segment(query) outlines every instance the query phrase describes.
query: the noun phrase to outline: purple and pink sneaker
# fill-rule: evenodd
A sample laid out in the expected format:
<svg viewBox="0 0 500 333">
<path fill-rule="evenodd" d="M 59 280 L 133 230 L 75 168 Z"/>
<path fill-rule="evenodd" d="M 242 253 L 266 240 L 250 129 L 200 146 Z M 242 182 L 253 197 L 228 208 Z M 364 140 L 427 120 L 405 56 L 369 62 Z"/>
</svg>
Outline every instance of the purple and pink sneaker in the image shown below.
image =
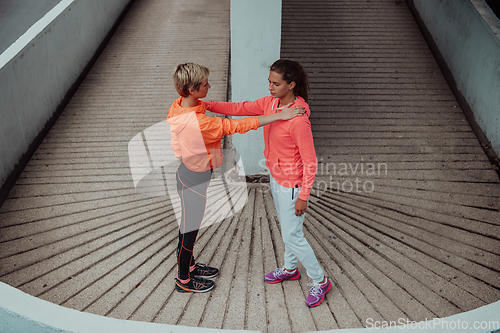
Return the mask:
<svg viewBox="0 0 500 333">
<path fill-rule="evenodd" d="M 281 282 L 285 280 L 296 280 L 300 278 L 300 274 L 298 270 L 296 268 L 294 272 L 289 273 L 282 267 L 280 268 L 277 268 L 276 270 L 265 275 L 265 281 L 268 283 L 277 283 Z"/>
<path fill-rule="evenodd" d="M 327 276 L 326 278 L 325 276 L 326 280 L 323 284 L 307 284 L 312 286 L 311 290 L 310 288 L 310 293 L 306 299 L 306 305 L 310 307 L 314 307 L 320 305 L 324 299 L 327 292 L 331 289 L 332 285 L 331 281 Z"/>
</svg>

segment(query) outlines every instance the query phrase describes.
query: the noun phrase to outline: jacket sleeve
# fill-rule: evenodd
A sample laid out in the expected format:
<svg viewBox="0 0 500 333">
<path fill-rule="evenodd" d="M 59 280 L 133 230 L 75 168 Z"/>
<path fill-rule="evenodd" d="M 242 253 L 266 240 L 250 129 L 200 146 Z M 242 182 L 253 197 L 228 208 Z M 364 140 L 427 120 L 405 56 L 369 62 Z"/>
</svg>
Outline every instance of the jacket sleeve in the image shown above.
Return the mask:
<svg viewBox="0 0 500 333">
<path fill-rule="evenodd" d="M 250 101 L 238 103 L 234 102 L 225 102 L 209 101 L 211 102 L 204 101 L 209 111 L 226 115 L 235 116 L 255 116 L 264 115 L 265 110 L 264 103 L 264 99 L 262 98 L 255 101 Z"/>
<path fill-rule="evenodd" d="M 292 139 L 297 147 L 298 147 L 300 156 L 303 163 L 303 172 L 302 187 L 299 196 L 300 199 L 307 201 L 312 188 L 317 170 L 317 160 L 311 128 L 311 125 L 307 117 L 302 118 L 298 117 L 295 121 L 292 121 L 291 128 Z"/>
<path fill-rule="evenodd" d="M 180 146 L 178 142 L 178 137 L 177 133 L 171 132 L 171 138 L 172 136 L 171 142 L 170 142 L 173 148 L 175 157 L 181 157 L 181 150 Z"/>
<path fill-rule="evenodd" d="M 203 121 L 199 123 L 203 126 L 202 131 L 204 139 L 206 143 L 213 142 L 220 140 L 224 135 L 229 135 L 237 133 L 243 134 L 251 130 L 256 130 L 259 126 L 259 122 L 258 117 L 248 117 L 240 119 L 230 119 L 218 117 L 210 117 L 203 114 Z"/>
</svg>

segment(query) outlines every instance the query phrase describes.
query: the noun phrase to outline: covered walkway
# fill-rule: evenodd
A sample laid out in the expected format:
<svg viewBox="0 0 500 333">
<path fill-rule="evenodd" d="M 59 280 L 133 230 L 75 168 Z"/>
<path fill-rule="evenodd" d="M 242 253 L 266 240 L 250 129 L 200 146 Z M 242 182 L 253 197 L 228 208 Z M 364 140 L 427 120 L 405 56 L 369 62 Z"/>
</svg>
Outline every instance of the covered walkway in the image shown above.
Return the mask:
<svg viewBox="0 0 500 333">
<path fill-rule="evenodd" d="M 319 1 L 283 0 L 282 31 L 282 57 L 299 60 L 309 72 L 312 86 L 310 101 L 316 149 L 320 163 L 315 188 L 303 230 L 334 286 L 321 306 L 310 310 L 303 304 L 311 283 L 305 273 L 300 280 L 274 285 L 264 284 L 263 274 L 282 264 L 284 248 L 273 203 L 265 184 L 248 184 L 248 203 L 239 214 L 202 230 L 197 241 L 198 260 L 221 268 L 214 290 L 206 294 L 182 294 L 175 292 L 177 228 L 173 206 L 167 198 L 150 198 L 135 193 L 129 165 L 128 143 L 138 133 L 166 118 L 168 107 L 177 96 L 170 76 L 177 63 L 194 61 L 211 68 L 209 99 L 227 99 L 229 51 L 229 1 L 136 0 L 120 27 L 20 177 L 0 211 L 0 280 L 29 294 L 69 308 L 115 318 L 189 326 L 271 332 L 299 332 L 368 327 L 371 321 L 419 321 L 462 313 L 500 300 L 500 182 L 454 97 L 404 1 L 389 0 L 370 1 Z"/>
</svg>

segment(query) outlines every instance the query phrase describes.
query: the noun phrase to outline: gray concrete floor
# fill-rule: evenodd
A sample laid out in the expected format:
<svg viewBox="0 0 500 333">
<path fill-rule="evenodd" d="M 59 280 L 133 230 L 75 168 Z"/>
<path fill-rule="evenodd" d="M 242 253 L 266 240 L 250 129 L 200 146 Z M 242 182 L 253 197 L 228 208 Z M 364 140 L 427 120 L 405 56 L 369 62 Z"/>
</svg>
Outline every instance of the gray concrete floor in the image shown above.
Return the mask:
<svg viewBox="0 0 500 333">
<path fill-rule="evenodd" d="M 311 282 L 300 265 L 302 279 L 275 285 L 264 284 L 263 274 L 283 264 L 284 247 L 274 207 L 265 185 L 249 185 L 248 202 L 240 214 L 202 230 L 196 246 L 198 260 L 221 268 L 214 290 L 206 294 L 180 294 L 174 291 L 176 227 L 172 204 L 164 198 L 149 198 L 135 193 L 129 167 L 127 144 L 137 133 L 165 119 L 168 107 L 177 96 L 171 81 L 171 72 L 178 63 L 190 61 L 206 64 L 211 70 L 210 99 L 225 100 L 229 52 L 229 1 L 183 1 L 137 0 L 110 42 L 22 174 L 0 210 L 0 280 L 37 297 L 70 308 L 116 318 L 212 328 L 257 330 L 267 332 L 298 332 L 367 326 L 367 320 L 423 320 L 466 312 L 500 299 L 500 183 L 468 124 L 405 4 L 393 1 L 311 1 L 283 0 L 282 56 L 300 60 L 311 75 L 311 120 L 320 167 L 304 230 L 325 271 L 335 284 L 322 305 L 311 310 L 303 304 Z"/>
</svg>

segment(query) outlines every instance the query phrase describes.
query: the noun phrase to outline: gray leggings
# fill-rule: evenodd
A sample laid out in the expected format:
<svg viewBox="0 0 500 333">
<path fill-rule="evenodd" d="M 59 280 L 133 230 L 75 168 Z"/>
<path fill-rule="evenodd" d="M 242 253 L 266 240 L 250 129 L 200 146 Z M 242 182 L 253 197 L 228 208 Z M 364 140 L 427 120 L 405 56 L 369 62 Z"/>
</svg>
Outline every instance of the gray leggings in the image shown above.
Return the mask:
<svg viewBox="0 0 500 333">
<path fill-rule="evenodd" d="M 185 280 L 190 278 L 189 271 L 190 266 L 194 265 L 195 261 L 193 255 L 193 248 L 204 216 L 206 201 L 206 195 L 210 180 L 212 171 L 200 172 L 194 172 L 190 170 L 182 163 L 177 170 L 177 190 L 181 200 L 182 213 L 181 218 L 181 222 L 179 226 L 179 237 L 177 250 L 178 260 L 179 279 Z"/>
</svg>

